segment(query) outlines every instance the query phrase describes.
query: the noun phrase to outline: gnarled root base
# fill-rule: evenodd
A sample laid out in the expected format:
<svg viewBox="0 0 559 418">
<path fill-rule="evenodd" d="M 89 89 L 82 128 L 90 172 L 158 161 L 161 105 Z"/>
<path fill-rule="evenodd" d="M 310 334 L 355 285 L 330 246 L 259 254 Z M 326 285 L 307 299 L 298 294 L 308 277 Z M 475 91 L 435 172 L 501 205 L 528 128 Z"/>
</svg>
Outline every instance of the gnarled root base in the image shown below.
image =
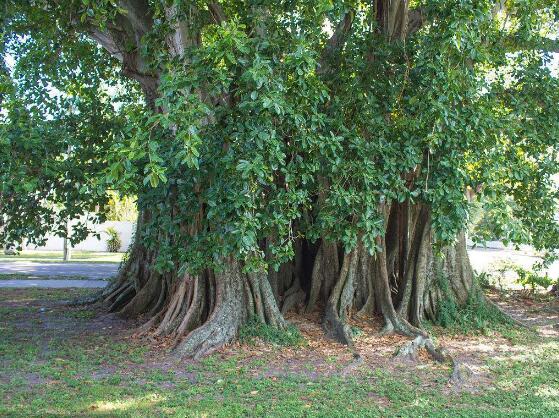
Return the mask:
<svg viewBox="0 0 559 418">
<path fill-rule="evenodd" d="M 376 245 L 379 250 L 375 255 L 368 254 L 361 243 L 351 252 L 340 258 L 340 250 L 334 244 L 322 241 L 314 261 L 307 307 L 307 311 L 313 307 L 325 290 L 329 293 L 326 299 L 322 298 L 324 308 L 323 315 L 323 325 L 326 335 L 344 344 L 353 345 L 351 329 L 346 322 L 354 308 L 362 319 L 379 313 L 386 323 L 380 334 L 396 333 L 410 337 L 432 352 L 433 358 L 440 358 L 430 342 L 428 334 L 420 327 L 424 319 L 435 319 L 442 299 L 451 295 L 460 305 L 465 302 L 473 286 L 473 275 L 467 254 L 464 234 L 460 234 L 456 244 L 443 249 L 444 257 L 439 257 L 433 251 L 430 212 L 428 207 L 419 205 L 410 210 L 398 206 L 378 208 L 388 224 L 387 234 L 376 236 Z M 446 291 L 441 290 L 441 277 L 446 281 Z M 330 278 L 336 272 L 334 280 Z M 330 281 L 333 286 L 326 286 Z M 402 234 L 402 230 L 410 232 Z"/>
<path fill-rule="evenodd" d="M 284 329 L 288 325 L 279 310 L 266 274 L 243 273 L 240 264 L 234 260 L 226 260 L 222 271 L 218 272 L 206 271 L 196 276 L 186 275 L 179 279 L 170 274 L 163 276 L 153 273 L 144 278 L 143 284 L 139 289 L 135 286 L 136 280 L 124 280 L 113 287 L 105 298 L 110 310 L 124 317 L 136 317 L 144 315 L 149 319 L 139 330 L 140 334 L 155 338 L 170 338 L 177 355 L 198 358 L 208 354 L 232 342 L 237 336 L 241 327 L 252 317 L 256 317 L 262 322 L 275 327 Z"/>
<path fill-rule="evenodd" d="M 232 342 L 237 335 L 242 325 L 251 317 L 256 316 L 264 323 L 284 329 L 287 325 L 276 304 L 271 287 L 265 275 L 250 273 L 246 274 L 242 272 L 240 267 L 235 261 L 229 261 L 224 272 L 216 273 L 215 282 L 215 303 L 208 319 L 194 329 L 176 346 L 175 350 L 178 355 L 198 358 L 208 354 Z"/>
<path fill-rule="evenodd" d="M 338 243 L 321 240 L 316 244 L 301 240 L 296 242 L 294 259 L 280 268 L 277 273 L 245 274 L 239 262 L 233 259 L 223 260 L 223 268 L 216 272 L 207 270 L 195 276 L 157 273 L 152 269 L 157 253 L 136 245 L 113 284 L 102 292 L 101 297 L 112 312 L 116 312 L 123 317 L 145 317 L 146 321 L 139 331 L 155 339 L 163 338 L 175 348 L 177 354 L 195 357 L 207 354 L 233 341 L 249 318 L 255 317 L 263 323 L 279 328 L 285 328 L 286 324 L 282 314 L 291 309 L 305 306 L 305 311 L 309 312 L 318 306 L 323 307 L 322 323 L 326 336 L 353 347 L 352 331 L 347 321 L 354 311 L 364 319 L 380 313 L 385 322 L 382 333 L 399 333 L 415 339 L 428 349 L 431 345 L 427 333 L 420 328 L 424 319 L 435 319 L 440 301 L 450 292 L 458 303 L 464 303 L 472 289 L 473 275 L 467 256 L 464 234 L 460 235 L 457 245 L 443 249 L 445 255 L 442 259 L 433 253 L 431 242 L 430 213 L 425 206 L 403 211 L 402 207 L 396 206 L 392 209 L 380 208 L 389 226 L 385 235 L 376 236 L 377 253 L 373 256 L 366 250 L 361 239 L 351 252 L 344 254 Z M 447 283 L 446 289 L 440 288 L 440 277 L 444 277 Z"/>
</svg>

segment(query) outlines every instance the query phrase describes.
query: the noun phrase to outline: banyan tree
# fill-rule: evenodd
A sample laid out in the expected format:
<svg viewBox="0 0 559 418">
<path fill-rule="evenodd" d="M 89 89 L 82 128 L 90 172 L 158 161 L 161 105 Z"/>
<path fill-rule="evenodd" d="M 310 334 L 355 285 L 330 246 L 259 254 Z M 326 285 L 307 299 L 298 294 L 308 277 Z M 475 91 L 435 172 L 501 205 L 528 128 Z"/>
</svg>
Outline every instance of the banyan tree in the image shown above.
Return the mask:
<svg viewBox="0 0 559 418">
<path fill-rule="evenodd" d="M 353 344 L 348 319 L 354 315 L 367 319 L 382 318 L 384 331 L 411 336 L 426 335 L 421 324 L 435 319 L 445 298 L 463 305 L 476 287 L 466 248 L 466 236 L 471 200 L 506 208 L 526 232 L 521 238 L 539 248 L 551 248 L 558 232 L 552 209 L 557 204 L 552 177 L 557 171 L 559 82 L 548 64 L 557 48 L 558 6 L 555 1 L 478 0 L 278 1 L 256 0 L 214 2 L 177 0 L 37 0 L 9 3 L 4 12 L 4 51 L 19 50 L 20 59 L 35 59 L 40 72 L 19 68 L 19 83 L 29 77 L 86 79 L 90 67 L 97 78 L 140 93 L 114 110 L 120 121 L 89 140 L 110 139 L 110 148 L 96 158 L 104 164 L 80 181 L 137 195 L 139 212 L 134 241 L 115 281 L 98 298 L 112 313 L 144 319 L 143 332 L 170 339 L 179 354 L 199 357 L 233 341 L 244 323 L 253 318 L 280 329 L 286 327 L 285 312 L 319 312 L 326 335 L 346 344 Z M 16 196 L 15 178 L 7 174 L 4 198 Z M 8 204 L 2 204 L 7 232 L 15 216 Z M 75 200 L 92 198 L 83 195 L 90 187 L 76 191 Z M 93 69 L 91 56 L 99 56 L 100 67 Z M 43 45 L 40 55 L 29 52 Z M 79 89 L 67 93 L 79 98 Z M 17 79 L 12 94 L 18 95 Z"/>
</svg>

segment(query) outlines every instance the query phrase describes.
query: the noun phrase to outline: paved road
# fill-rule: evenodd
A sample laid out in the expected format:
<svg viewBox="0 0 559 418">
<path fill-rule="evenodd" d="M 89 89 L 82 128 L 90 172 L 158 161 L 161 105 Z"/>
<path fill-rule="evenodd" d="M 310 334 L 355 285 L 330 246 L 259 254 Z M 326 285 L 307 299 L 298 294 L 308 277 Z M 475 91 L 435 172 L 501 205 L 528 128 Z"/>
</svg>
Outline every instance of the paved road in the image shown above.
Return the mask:
<svg viewBox="0 0 559 418">
<path fill-rule="evenodd" d="M 0 288 L 72 288 L 70 287 L 79 288 L 102 288 L 106 286 L 108 282 L 104 280 L 67 280 L 49 279 L 47 280 L 43 279 L 39 279 L 35 280 L 0 280 Z"/>
<path fill-rule="evenodd" d="M 474 269 L 479 272 L 484 271 L 491 271 L 498 267 L 501 262 L 510 262 L 528 269 L 532 268 L 533 264 L 541 260 L 540 258 L 535 256 L 532 251 L 517 251 L 513 249 L 493 249 L 476 247 L 478 248 L 469 249 L 468 252 L 471 264 Z M 552 263 L 546 271 L 550 276 L 553 279 L 559 278 L 559 261 Z"/>
<path fill-rule="evenodd" d="M 120 265 L 116 263 L 51 263 L 23 262 L 15 261 L 0 263 L 0 274 L 21 274 L 27 276 L 37 276 L 40 280 L 40 276 L 60 277 L 61 276 L 80 276 L 89 279 L 98 280 L 106 279 L 115 276 Z"/>
</svg>

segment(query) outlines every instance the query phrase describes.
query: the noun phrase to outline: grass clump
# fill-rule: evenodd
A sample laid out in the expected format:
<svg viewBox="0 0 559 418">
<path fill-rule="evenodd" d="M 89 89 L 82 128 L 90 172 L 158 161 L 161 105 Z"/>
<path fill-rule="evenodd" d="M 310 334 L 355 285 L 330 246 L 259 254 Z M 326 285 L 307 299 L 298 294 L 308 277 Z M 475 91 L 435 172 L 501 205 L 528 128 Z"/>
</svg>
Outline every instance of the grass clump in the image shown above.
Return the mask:
<svg viewBox="0 0 559 418">
<path fill-rule="evenodd" d="M 464 305 L 460 306 L 451 292 L 445 279 L 439 280 L 439 286 L 445 296 L 438 308 L 435 324 L 451 330 L 466 334 L 472 332 L 478 332 L 487 333 L 489 330 L 498 328 L 504 325 L 509 326 L 513 325 L 513 321 L 496 307 L 492 304 L 488 303 L 480 287 L 476 284 L 470 293 Z"/>
<path fill-rule="evenodd" d="M 364 335 L 365 334 L 363 330 L 359 327 L 355 326 L 351 326 L 351 331 L 352 337 L 357 338 L 358 338 Z"/>
<path fill-rule="evenodd" d="M 294 325 L 289 324 L 286 329 L 280 329 L 264 323 L 257 316 L 252 316 L 241 328 L 239 332 L 239 339 L 241 343 L 254 344 L 258 339 L 279 346 L 294 346 L 301 345 L 304 341 L 304 340 L 298 329 Z"/>
</svg>

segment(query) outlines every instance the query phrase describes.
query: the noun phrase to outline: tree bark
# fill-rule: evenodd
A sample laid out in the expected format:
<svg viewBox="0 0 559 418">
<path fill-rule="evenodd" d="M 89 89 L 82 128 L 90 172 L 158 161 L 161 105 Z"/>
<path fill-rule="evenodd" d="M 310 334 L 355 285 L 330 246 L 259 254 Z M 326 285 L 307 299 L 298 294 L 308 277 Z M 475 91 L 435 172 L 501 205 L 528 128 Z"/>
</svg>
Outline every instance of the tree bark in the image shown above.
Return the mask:
<svg viewBox="0 0 559 418">
<path fill-rule="evenodd" d="M 445 247 L 438 254 L 433 247 L 430 210 L 426 205 L 418 204 L 409 210 L 405 208 L 404 216 L 393 208 L 384 210 L 387 221 L 386 235 L 377 236 L 376 245 L 382 250 L 372 256 L 360 246 L 344 256 L 341 267 L 336 264 L 337 257 L 324 257 L 324 242 L 315 257 L 307 308 L 307 312 L 317 307 L 324 307 L 323 324 L 327 335 L 345 344 L 351 344 L 351 334 L 346 322 L 353 307 L 361 318 L 369 318 L 379 313 L 386 323 L 383 332 L 395 332 L 410 336 L 427 336 L 422 327 L 423 320 L 435 320 L 442 300 L 446 297 L 453 297 L 458 305 L 465 304 L 473 287 L 473 272 L 469 262 L 464 232 L 459 235 L 455 244 Z M 327 297 L 318 292 L 326 283 L 323 271 L 331 271 L 335 278 L 334 285 L 328 288 Z M 446 281 L 448 290 L 443 292 L 440 286 L 441 280 Z"/>
</svg>

